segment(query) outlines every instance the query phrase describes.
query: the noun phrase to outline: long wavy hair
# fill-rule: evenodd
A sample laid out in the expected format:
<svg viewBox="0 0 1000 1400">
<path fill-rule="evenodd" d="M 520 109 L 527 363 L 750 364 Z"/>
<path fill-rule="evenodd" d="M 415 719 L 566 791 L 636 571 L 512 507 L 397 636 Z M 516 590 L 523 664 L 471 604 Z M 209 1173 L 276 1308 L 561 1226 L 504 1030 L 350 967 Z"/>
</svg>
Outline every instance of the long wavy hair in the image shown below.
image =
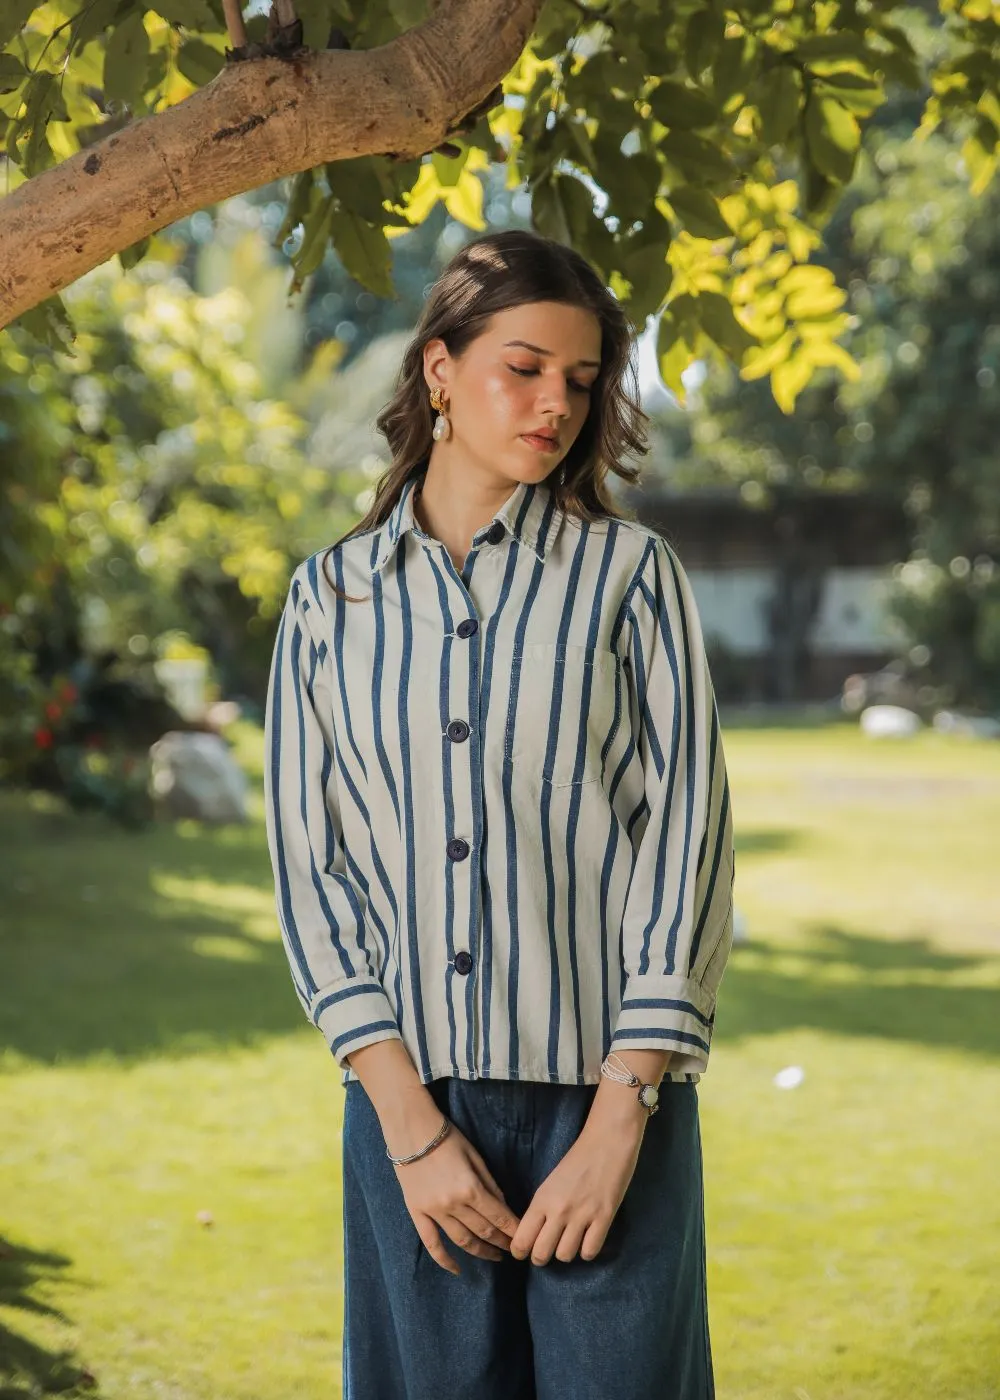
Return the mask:
<svg viewBox="0 0 1000 1400">
<path fill-rule="evenodd" d="M 646 416 L 640 405 L 634 358 L 635 330 L 622 308 L 587 261 L 573 249 L 528 230 L 504 230 L 471 241 L 450 260 L 431 289 L 411 341 L 405 350 L 392 398 L 375 421 L 390 447 L 391 463 L 376 483 L 373 502 L 365 516 L 323 554 L 322 569 L 334 593 L 352 602 L 367 601 L 340 590 L 325 567 L 331 551 L 349 538 L 373 531 L 389 517 L 410 477 L 425 470 L 432 445 L 433 414 L 423 368 L 423 350 L 430 339 L 441 338 L 453 358 L 459 358 L 497 313 L 521 305 L 546 301 L 563 303 L 591 311 L 599 321 L 602 333 L 601 366 L 592 388 L 588 416 L 559 469 L 546 479 L 561 510 L 581 521 L 622 517 L 604 483 L 611 473 L 631 484 L 639 480 L 639 467 L 626 458 L 647 453 Z"/>
</svg>

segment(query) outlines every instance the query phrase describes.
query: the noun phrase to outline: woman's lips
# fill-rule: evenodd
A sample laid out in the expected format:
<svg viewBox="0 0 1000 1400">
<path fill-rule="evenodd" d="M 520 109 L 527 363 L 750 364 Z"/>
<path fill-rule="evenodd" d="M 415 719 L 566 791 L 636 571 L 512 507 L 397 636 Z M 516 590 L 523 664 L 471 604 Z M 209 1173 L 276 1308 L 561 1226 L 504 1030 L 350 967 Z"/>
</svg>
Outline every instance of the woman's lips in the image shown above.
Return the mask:
<svg viewBox="0 0 1000 1400">
<path fill-rule="evenodd" d="M 559 446 L 558 440 L 535 434 L 521 434 L 522 439 L 536 450 L 541 452 L 550 453 L 557 451 Z"/>
</svg>

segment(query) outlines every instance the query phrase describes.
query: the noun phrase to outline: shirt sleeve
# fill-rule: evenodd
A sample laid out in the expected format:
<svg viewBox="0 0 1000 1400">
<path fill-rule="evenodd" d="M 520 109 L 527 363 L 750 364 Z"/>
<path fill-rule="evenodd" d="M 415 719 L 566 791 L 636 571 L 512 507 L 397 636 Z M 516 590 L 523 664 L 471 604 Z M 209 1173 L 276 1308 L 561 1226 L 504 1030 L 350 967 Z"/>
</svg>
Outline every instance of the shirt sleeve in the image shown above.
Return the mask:
<svg viewBox="0 0 1000 1400">
<path fill-rule="evenodd" d="M 403 1038 L 378 974 L 377 950 L 366 929 L 366 897 L 350 877 L 341 817 L 332 703 L 332 663 L 322 624 L 296 569 L 280 620 L 271 663 L 265 711 L 265 818 L 280 929 L 295 988 L 307 1018 L 321 1031 L 341 1069 L 351 1052 L 386 1038 Z"/>
<path fill-rule="evenodd" d="M 630 596 L 626 615 L 631 628 L 628 656 L 637 747 L 643 765 L 646 821 L 639 843 L 622 924 L 623 997 L 610 1048 L 670 1049 L 669 1072 L 703 1073 L 707 1066 L 719 983 L 732 946 L 734 859 L 731 802 L 717 710 L 697 609 L 690 583 L 671 546 L 655 535 Z"/>
</svg>

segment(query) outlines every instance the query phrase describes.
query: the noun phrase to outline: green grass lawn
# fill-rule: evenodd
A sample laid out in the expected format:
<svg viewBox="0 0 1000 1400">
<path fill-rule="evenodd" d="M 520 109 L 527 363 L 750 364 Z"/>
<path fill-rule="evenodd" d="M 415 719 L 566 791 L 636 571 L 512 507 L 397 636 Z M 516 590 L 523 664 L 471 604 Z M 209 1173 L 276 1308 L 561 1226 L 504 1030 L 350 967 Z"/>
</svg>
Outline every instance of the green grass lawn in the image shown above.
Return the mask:
<svg viewBox="0 0 1000 1400">
<path fill-rule="evenodd" d="M 719 1400 L 993 1400 L 1000 1395 L 1000 1309 L 997 1302 L 1000 1134 L 1000 746 L 925 733 L 912 742 L 868 742 L 850 725 L 811 729 L 725 729 L 738 841 L 736 896 L 750 939 L 736 948 L 722 984 L 711 1066 L 699 1088 L 706 1167 L 710 1313 Z M 277 933 L 258 781 L 250 826 L 212 831 L 191 822 L 127 836 L 99 818 L 71 818 L 49 799 L 0 793 L 3 888 L 0 924 L 0 1398 L 35 1396 L 87 1370 L 78 1394 L 110 1400 L 329 1400 L 339 1395 L 342 1252 L 338 1157 L 343 1093 L 335 1064 L 295 1000 Z M 238 727 L 241 757 L 259 780 L 260 733 Z M 806 1075 L 798 1088 L 777 1088 L 774 1074 L 796 1064 Z"/>
</svg>

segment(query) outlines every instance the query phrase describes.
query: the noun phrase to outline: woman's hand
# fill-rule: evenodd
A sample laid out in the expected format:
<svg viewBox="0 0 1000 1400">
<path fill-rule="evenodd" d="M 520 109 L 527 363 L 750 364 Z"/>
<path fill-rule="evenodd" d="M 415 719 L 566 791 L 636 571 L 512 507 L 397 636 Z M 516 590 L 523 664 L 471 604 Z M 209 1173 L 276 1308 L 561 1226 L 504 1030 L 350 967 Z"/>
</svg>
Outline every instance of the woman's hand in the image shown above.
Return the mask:
<svg viewBox="0 0 1000 1400">
<path fill-rule="evenodd" d="M 552 1256 L 567 1263 L 578 1254 L 587 1261 L 597 1256 L 632 1178 L 641 1145 L 647 1115 L 644 1109 L 640 1118 L 631 1113 L 612 1133 L 604 1132 L 602 1123 L 587 1122 L 573 1145 L 537 1189 L 510 1243 L 511 1254 L 520 1260 L 530 1253 L 532 1264 L 546 1264 Z"/>
<path fill-rule="evenodd" d="M 521 1221 L 509 1208 L 500 1189 L 479 1152 L 453 1123 L 444 1139 L 425 1156 L 409 1164 L 394 1166 L 410 1216 L 422 1241 L 434 1260 L 447 1271 L 458 1274 L 462 1271 L 442 1243 L 439 1226 L 452 1241 L 471 1254 L 493 1260 L 501 1259 Z M 425 1140 L 429 1138 L 440 1124 L 440 1115 Z M 404 1148 L 396 1147 L 393 1155 L 406 1155 Z"/>
</svg>

